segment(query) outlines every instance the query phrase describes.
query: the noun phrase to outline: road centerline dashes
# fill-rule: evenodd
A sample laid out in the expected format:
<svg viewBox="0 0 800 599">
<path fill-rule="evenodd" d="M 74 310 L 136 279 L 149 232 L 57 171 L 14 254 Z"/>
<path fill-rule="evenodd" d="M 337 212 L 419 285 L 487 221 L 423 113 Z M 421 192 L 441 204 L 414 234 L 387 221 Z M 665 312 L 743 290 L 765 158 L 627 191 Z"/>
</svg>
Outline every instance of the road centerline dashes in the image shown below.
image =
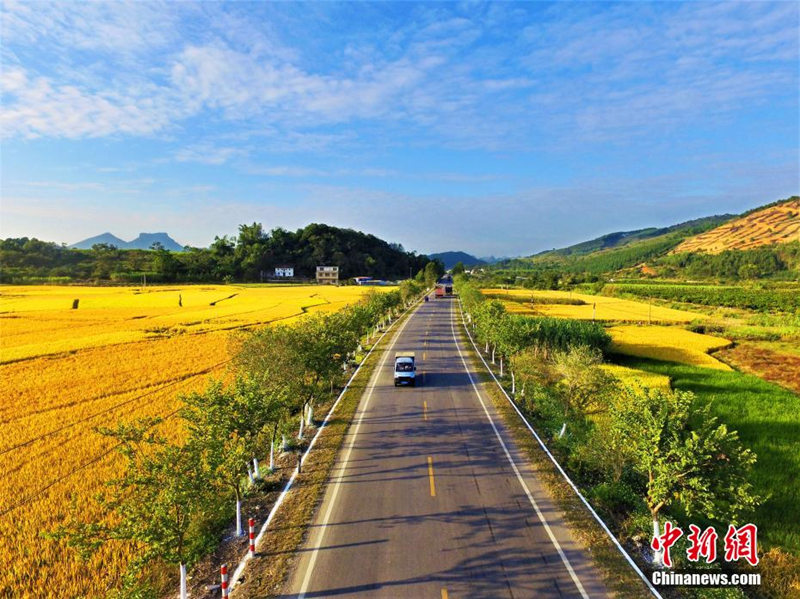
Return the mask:
<svg viewBox="0 0 800 599">
<path fill-rule="evenodd" d="M 430 491 L 431 498 L 436 496 L 435 480 L 434 477 L 433 462 L 432 457 L 427 457 L 429 481 Z"/>
</svg>

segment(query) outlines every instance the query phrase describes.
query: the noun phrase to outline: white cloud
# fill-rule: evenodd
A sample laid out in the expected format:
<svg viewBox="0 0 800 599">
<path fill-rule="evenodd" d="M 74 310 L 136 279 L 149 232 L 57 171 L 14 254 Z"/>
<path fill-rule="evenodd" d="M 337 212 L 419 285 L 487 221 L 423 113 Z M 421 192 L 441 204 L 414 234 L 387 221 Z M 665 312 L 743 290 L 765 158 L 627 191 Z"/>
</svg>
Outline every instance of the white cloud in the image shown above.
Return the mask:
<svg viewBox="0 0 800 599">
<path fill-rule="evenodd" d="M 221 165 L 227 162 L 233 157 L 246 155 L 245 149 L 234 147 L 220 147 L 208 142 L 203 143 L 183 148 L 177 151 L 174 158 L 179 162 L 195 162 L 210 165 Z"/>
<path fill-rule="evenodd" d="M 158 95 L 156 88 L 127 90 L 127 95 L 111 90 L 96 92 L 68 84 L 58 84 L 48 77 L 38 76 L 31 77 L 24 69 L 18 67 L 4 70 L 2 77 L 4 93 L 3 104 L 0 108 L 0 131 L 4 137 L 62 137 L 69 138 L 100 137 L 117 134 L 147 136 L 168 128 L 174 120 L 186 116 L 179 103 L 167 95 Z"/>
<path fill-rule="evenodd" d="M 339 35 L 333 15 L 353 8 L 347 5 L 322 6 L 155 3 L 5 3 L 3 7 L 3 103 L 0 123 L 3 137 L 52 137 L 161 136 L 178 134 L 189 118 L 199 118 L 243 135 L 268 132 L 283 150 L 295 145 L 330 150 L 342 136 L 363 147 L 379 136 L 383 144 L 403 144 L 408 136 L 421 145 L 504 150 L 615 139 L 622 142 L 701 122 L 712 123 L 755 105 L 777 101 L 792 102 L 792 93 L 777 96 L 775 89 L 797 89 L 798 9 L 795 3 L 729 3 L 562 5 L 526 12 L 518 6 L 412 6 L 403 22 L 385 17 L 378 5 L 368 8 L 378 24 L 373 32 L 349 23 Z M 219 165 L 231 158 L 223 152 L 205 160 Z"/>
</svg>

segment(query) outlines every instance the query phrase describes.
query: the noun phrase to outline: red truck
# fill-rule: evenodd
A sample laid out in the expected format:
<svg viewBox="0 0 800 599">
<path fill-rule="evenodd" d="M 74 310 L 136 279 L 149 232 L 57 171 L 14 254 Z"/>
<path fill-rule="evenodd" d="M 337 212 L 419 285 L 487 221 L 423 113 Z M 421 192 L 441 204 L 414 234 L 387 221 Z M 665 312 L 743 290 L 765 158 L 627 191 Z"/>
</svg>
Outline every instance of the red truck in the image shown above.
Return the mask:
<svg viewBox="0 0 800 599">
<path fill-rule="evenodd" d="M 443 298 L 445 295 L 445 290 L 443 286 L 436 286 L 435 291 L 435 297 L 438 298 Z"/>
</svg>

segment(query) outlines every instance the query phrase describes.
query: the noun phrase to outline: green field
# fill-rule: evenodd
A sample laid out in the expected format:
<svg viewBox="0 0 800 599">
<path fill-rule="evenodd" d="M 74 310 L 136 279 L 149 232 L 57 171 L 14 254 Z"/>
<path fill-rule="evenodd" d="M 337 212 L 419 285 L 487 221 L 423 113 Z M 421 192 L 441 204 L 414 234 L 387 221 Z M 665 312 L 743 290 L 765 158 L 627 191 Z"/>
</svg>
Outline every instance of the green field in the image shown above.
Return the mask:
<svg viewBox="0 0 800 599">
<path fill-rule="evenodd" d="M 800 437 L 800 396 L 779 386 L 744 373 L 719 371 L 679 364 L 634 358 L 620 357 L 618 361 L 622 365 L 669 376 L 674 388 L 695 392 L 699 401 L 712 401 L 712 413 L 730 428 L 738 431 L 744 445 L 752 449 L 759 457 L 754 469 L 754 483 L 756 490 L 767 497 L 752 519 L 759 526 L 759 539 L 770 547 L 780 547 L 795 555 L 800 555 L 800 520 L 797 516 L 800 499 L 800 451 L 798 444 Z"/>
<path fill-rule="evenodd" d="M 800 291 L 796 288 L 772 289 L 764 289 L 736 286 L 669 284 L 622 284 L 606 285 L 603 290 L 606 295 L 633 295 L 637 297 L 655 298 L 673 301 L 713 306 L 721 306 L 763 311 L 771 311 L 775 310 L 789 312 L 800 309 Z"/>
</svg>

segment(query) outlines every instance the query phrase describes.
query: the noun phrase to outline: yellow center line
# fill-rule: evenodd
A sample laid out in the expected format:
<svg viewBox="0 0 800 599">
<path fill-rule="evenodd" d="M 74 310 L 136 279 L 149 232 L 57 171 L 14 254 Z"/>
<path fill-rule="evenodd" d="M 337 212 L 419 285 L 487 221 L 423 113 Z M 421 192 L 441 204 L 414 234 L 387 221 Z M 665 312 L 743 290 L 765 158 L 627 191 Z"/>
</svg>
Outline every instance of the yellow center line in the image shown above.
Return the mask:
<svg viewBox="0 0 800 599">
<path fill-rule="evenodd" d="M 432 457 L 429 456 L 427 459 L 428 463 L 428 471 L 429 477 L 430 493 L 432 497 L 436 497 L 435 483 L 434 478 Z"/>
<path fill-rule="evenodd" d="M 426 360 L 426 352 L 423 352 L 423 360 Z"/>
<path fill-rule="evenodd" d="M 448 592 L 446 588 L 442 588 L 441 591 L 441 599 L 448 599 Z"/>
<path fill-rule="evenodd" d="M 423 401 L 423 418 L 426 422 L 427 420 L 427 401 Z"/>
</svg>

